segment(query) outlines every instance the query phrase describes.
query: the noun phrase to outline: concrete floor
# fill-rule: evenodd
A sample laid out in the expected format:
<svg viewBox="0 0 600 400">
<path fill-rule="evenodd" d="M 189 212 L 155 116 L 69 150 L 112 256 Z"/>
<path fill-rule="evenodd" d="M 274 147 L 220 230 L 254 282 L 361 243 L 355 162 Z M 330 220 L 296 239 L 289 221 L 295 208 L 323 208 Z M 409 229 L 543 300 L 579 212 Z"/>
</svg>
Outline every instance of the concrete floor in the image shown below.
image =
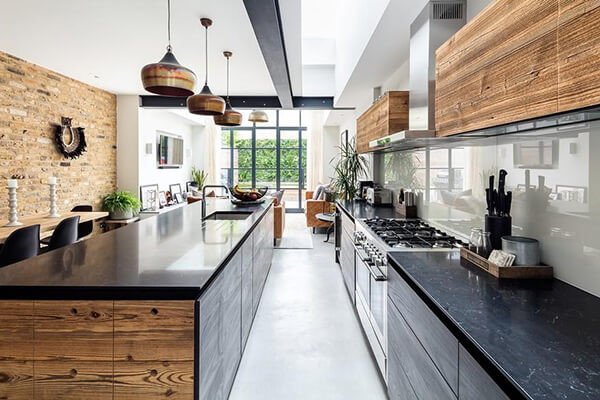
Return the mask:
<svg viewBox="0 0 600 400">
<path fill-rule="evenodd" d="M 365 399 L 374 400 L 386 398 L 385 389 L 381 382 L 344 285 L 339 267 L 334 261 L 334 243 L 323 243 L 325 235 L 313 235 L 314 249 L 278 249 L 274 251 L 273 263 L 230 397 L 235 400 L 306 399 Z M 302 229 L 304 215 L 300 214 L 287 214 L 286 219 L 286 229 Z"/>
</svg>

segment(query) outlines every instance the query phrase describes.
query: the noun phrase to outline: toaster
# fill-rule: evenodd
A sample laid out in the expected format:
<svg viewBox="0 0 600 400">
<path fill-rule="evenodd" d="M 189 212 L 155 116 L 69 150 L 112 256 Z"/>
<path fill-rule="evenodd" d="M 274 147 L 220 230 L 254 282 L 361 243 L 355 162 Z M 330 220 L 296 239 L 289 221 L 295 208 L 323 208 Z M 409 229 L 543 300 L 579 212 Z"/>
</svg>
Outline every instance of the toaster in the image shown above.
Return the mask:
<svg viewBox="0 0 600 400">
<path fill-rule="evenodd" d="M 391 190 L 383 188 L 376 188 L 369 187 L 367 190 L 367 195 L 366 200 L 368 204 L 373 205 L 392 205 L 392 199 L 393 195 Z"/>
</svg>

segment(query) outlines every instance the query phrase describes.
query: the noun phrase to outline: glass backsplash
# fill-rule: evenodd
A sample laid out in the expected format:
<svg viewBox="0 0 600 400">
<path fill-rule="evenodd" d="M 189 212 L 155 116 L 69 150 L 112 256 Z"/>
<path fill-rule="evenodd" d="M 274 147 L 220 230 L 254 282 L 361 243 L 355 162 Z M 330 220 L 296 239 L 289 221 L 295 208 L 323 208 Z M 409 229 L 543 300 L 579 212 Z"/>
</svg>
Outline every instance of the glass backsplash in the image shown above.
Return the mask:
<svg viewBox="0 0 600 400">
<path fill-rule="evenodd" d="M 474 226 L 483 227 L 483 218 L 486 212 L 485 192 L 489 175 L 495 175 L 498 182 L 498 169 L 507 170 L 506 187 L 513 192 L 512 212 L 513 234 L 537 238 L 541 243 L 543 263 L 554 266 L 555 277 L 600 296 L 600 158 L 600 121 L 594 121 L 515 134 L 467 140 L 441 146 L 430 146 L 424 149 L 379 154 L 374 179 L 395 192 L 394 200 L 400 188 L 415 190 L 418 194 L 419 216 L 465 238 Z"/>
</svg>

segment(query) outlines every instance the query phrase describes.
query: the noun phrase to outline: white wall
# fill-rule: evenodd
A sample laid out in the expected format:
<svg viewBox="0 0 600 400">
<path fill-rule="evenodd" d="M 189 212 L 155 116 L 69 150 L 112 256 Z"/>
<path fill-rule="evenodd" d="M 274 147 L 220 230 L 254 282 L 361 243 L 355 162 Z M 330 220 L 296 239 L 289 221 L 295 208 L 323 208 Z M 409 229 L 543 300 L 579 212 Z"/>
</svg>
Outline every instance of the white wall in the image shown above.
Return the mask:
<svg viewBox="0 0 600 400">
<path fill-rule="evenodd" d="M 139 98 L 135 95 L 117 95 L 117 187 L 122 190 L 127 190 L 135 194 L 139 192 L 138 188 L 139 184 L 138 174 L 139 168 L 139 155 L 137 151 L 139 139 L 138 136 L 138 120 Z"/>
<path fill-rule="evenodd" d="M 337 145 L 339 147 L 340 134 L 341 132 L 339 127 L 335 126 L 325 126 L 323 129 L 323 176 L 326 183 L 330 182 L 332 177 L 334 176 L 334 171 L 333 167 L 330 162 L 338 153 Z"/>
<path fill-rule="evenodd" d="M 467 21 L 469 21 L 478 14 L 488 5 L 493 1 L 491 0 L 468 0 L 467 3 Z"/>
<path fill-rule="evenodd" d="M 160 190 L 169 190 L 169 185 L 179 183 L 184 191 L 185 189 L 185 182 L 191 180 L 192 154 L 192 125 L 183 118 L 176 115 L 168 111 L 152 109 L 139 109 L 139 148 L 140 160 L 139 185 L 158 184 Z M 182 167 L 178 168 L 158 168 L 156 160 L 156 140 L 158 132 L 166 133 L 179 136 L 183 139 L 184 145 L 184 162 Z M 146 144 L 151 144 L 152 150 L 151 154 L 146 154 Z"/>
</svg>

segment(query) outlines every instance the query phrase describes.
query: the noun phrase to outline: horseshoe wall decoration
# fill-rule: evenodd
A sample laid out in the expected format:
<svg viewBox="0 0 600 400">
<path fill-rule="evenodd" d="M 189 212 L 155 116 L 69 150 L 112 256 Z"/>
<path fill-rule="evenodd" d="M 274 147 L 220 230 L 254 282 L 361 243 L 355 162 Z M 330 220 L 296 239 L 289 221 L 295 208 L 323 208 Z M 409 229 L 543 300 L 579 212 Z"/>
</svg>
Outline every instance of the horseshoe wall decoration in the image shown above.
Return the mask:
<svg viewBox="0 0 600 400">
<path fill-rule="evenodd" d="M 59 150 L 65 158 L 75 159 L 79 157 L 82 153 L 86 151 L 86 144 L 84 132 L 84 128 L 80 127 L 75 128 L 71 126 L 72 118 L 62 117 L 61 120 L 61 125 L 55 125 L 55 138 L 57 142 Z M 71 139 L 69 143 L 65 143 L 65 134 L 69 135 Z"/>
</svg>

